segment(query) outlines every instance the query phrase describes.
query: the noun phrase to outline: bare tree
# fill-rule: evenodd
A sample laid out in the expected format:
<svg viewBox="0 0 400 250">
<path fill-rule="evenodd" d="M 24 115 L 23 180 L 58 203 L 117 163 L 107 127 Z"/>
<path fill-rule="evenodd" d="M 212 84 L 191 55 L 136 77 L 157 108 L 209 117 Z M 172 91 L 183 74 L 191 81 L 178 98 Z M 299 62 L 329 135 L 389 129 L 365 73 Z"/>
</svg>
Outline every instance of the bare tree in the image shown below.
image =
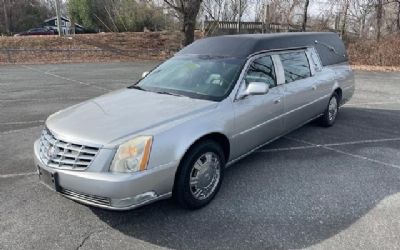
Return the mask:
<svg viewBox="0 0 400 250">
<path fill-rule="evenodd" d="M 10 34 L 22 31 L 39 25 L 47 18 L 51 15 L 49 10 L 42 0 L 1 0 L 0 3 L 0 33 L 8 33 Z"/>
<path fill-rule="evenodd" d="M 358 33 L 358 34 L 360 38 L 364 37 L 366 24 L 368 16 L 374 11 L 374 9 L 375 3 L 370 0 L 351 0 L 349 9 L 348 13 L 348 17 L 352 23 L 351 25 L 352 31 Z"/>
<path fill-rule="evenodd" d="M 185 46 L 193 42 L 194 40 L 194 34 L 197 16 L 199 12 L 202 0 L 164 0 L 165 3 L 176 11 L 179 15 L 181 19 L 182 23 L 182 27 L 181 31 L 184 35 L 184 38 L 182 44 Z"/>
<path fill-rule="evenodd" d="M 390 13 L 394 15 L 395 20 L 394 25 L 395 23 L 395 26 L 393 30 L 397 31 L 395 32 L 400 32 L 400 0 L 391 0 L 387 1 L 387 4 L 393 4 L 393 5 L 389 7 Z"/>
<path fill-rule="evenodd" d="M 225 4 L 225 0 L 204 0 L 202 6 L 202 11 L 211 19 L 217 21 L 221 20 L 222 17 L 225 10 L 224 11 Z"/>
<path fill-rule="evenodd" d="M 383 13 L 383 0 L 378 0 L 378 2 L 376 6 L 377 10 L 376 18 L 376 22 L 377 28 L 376 26 L 377 32 L 377 40 L 379 43 L 381 36 L 382 19 Z"/>
<path fill-rule="evenodd" d="M 302 27 L 302 31 L 306 31 L 307 21 L 308 10 L 309 4 L 310 1 L 308 0 L 305 1 L 304 9 L 303 20 Z"/>
<path fill-rule="evenodd" d="M 303 9 L 302 6 L 303 1 L 301 0 L 270 0 L 270 21 L 273 22 L 292 24 L 295 15 L 297 11 Z"/>
<path fill-rule="evenodd" d="M 343 20 L 341 29 L 341 33 L 342 37 L 345 37 L 346 33 L 347 26 L 346 28 L 347 22 L 347 18 L 350 5 L 350 0 L 344 0 L 343 5 Z"/>
<path fill-rule="evenodd" d="M 4 24 L 6 33 L 9 33 L 10 31 L 9 23 L 8 10 L 9 7 L 8 0 L 3 0 L 3 8 L 4 20 Z"/>
</svg>

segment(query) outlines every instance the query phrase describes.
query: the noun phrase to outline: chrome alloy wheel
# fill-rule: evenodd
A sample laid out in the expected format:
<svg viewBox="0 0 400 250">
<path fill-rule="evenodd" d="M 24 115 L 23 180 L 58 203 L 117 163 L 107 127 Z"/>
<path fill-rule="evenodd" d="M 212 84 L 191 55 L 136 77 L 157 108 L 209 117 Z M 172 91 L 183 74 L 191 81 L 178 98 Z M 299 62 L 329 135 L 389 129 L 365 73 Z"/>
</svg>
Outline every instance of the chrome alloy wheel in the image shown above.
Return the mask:
<svg viewBox="0 0 400 250">
<path fill-rule="evenodd" d="M 337 100 L 334 96 L 333 99 L 332 97 L 329 103 L 328 109 L 329 115 L 329 120 L 332 121 L 336 118 L 338 111 L 338 105 Z"/>
<path fill-rule="evenodd" d="M 220 181 L 221 173 L 221 166 L 219 157 L 215 153 L 211 152 L 207 152 L 200 156 L 194 164 L 191 171 L 190 176 L 190 190 L 194 198 L 201 200 L 207 199 L 209 197 L 213 194 Z"/>
</svg>

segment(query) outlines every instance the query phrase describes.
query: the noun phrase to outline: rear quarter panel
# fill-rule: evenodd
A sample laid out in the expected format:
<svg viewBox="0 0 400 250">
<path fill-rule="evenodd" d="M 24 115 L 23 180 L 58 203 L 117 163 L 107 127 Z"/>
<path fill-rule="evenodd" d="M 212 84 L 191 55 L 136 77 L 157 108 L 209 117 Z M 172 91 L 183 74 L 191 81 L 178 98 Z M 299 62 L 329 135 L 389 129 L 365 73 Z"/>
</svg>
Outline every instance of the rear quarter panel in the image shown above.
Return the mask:
<svg viewBox="0 0 400 250">
<path fill-rule="evenodd" d="M 355 88 L 355 81 L 354 74 L 351 68 L 351 66 L 347 63 L 341 63 L 343 64 L 339 64 L 328 66 L 328 68 L 335 72 L 335 83 L 333 87 L 335 89 L 339 87 L 342 91 L 342 97 L 340 105 L 344 104 L 350 100 L 354 94 Z"/>
</svg>

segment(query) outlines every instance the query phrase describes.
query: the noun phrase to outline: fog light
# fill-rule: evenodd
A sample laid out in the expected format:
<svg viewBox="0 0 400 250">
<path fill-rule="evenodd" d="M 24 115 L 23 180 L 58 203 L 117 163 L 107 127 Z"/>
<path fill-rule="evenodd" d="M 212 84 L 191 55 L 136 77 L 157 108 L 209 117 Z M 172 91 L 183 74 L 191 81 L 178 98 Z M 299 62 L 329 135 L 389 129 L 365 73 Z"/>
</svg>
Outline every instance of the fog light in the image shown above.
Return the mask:
<svg viewBox="0 0 400 250">
<path fill-rule="evenodd" d="M 130 197 L 122 199 L 112 199 L 111 202 L 112 206 L 115 207 L 121 208 L 128 207 L 141 204 L 142 203 L 155 199 L 157 196 L 157 194 L 153 191 L 148 191 L 150 192 L 146 192 L 133 197 Z"/>
</svg>

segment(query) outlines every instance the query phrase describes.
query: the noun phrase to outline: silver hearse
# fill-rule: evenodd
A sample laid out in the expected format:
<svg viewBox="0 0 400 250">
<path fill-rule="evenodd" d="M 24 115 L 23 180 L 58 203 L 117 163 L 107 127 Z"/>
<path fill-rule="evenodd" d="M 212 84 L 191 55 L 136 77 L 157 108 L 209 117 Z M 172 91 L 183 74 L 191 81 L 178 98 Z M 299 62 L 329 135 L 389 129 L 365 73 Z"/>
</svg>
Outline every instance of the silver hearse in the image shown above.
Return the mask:
<svg viewBox="0 0 400 250">
<path fill-rule="evenodd" d="M 157 67 L 132 86 L 84 102 L 58 112 L 48 117 L 40 138 L 34 144 L 35 161 L 41 181 L 66 197 L 89 205 L 116 210 L 132 209 L 157 200 L 172 197 L 182 206 L 193 209 L 205 206 L 214 198 L 222 183 L 225 167 L 246 156 L 255 150 L 316 118 L 322 126 L 330 126 L 334 124 L 340 106 L 349 100 L 354 92 L 354 80 L 343 43 L 335 33 L 288 33 L 284 34 L 231 35 L 201 39 L 184 48 L 173 57 Z"/>
</svg>

